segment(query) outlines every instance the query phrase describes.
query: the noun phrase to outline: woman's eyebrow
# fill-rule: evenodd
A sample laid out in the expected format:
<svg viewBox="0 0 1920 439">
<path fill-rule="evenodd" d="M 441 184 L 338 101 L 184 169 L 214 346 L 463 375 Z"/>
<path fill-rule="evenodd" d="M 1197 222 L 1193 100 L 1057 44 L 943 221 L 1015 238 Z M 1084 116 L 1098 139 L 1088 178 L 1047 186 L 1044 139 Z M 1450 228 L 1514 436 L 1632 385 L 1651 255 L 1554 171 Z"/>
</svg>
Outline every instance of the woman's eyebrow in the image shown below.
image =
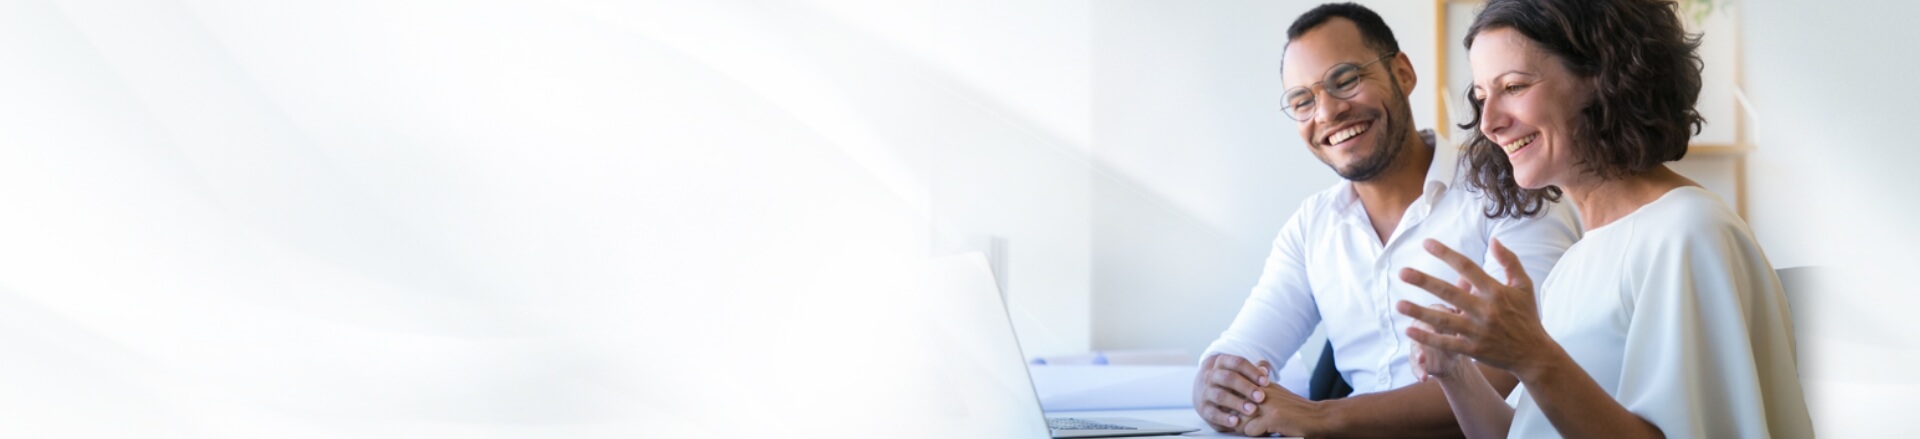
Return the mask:
<svg viewBox="0 0 1920 439">
<path fill-rule="evenodd" d="M 1489 82 L 1498 82 L 1504 78 L 1511 75 L 1533 76 L 1537 76 L 1532 73 L 1516 69 L 1512 69 L 1502 73 L 1490 79 Z M 1470 91 L 1484 91 L 1485 87 L 1480 84 L 1470 84 Z"/>
<path fill-rule="evenodd" d="M 1494 77 L 1493 80 L 1496 82 L 1510 75 L 1536 76 L 1534 74 L 1521 70 L 1516 69 L 1510 70 L 1499 75 Z"/>
</svg>

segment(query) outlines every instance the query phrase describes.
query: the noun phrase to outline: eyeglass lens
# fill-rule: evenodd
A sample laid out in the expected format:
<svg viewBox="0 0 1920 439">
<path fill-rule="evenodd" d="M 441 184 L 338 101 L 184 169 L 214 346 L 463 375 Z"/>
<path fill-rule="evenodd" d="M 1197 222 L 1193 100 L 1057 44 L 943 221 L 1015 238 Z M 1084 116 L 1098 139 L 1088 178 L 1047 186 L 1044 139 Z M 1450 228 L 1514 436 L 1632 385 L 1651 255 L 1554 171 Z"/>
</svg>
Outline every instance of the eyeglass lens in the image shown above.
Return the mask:
<svg viewBox="0 0 1920 439">
<path fill-rule="evenodd" d="M 1357 90 L 1360 68 L 1356 65 L 1349 63 L 1344 63 L 1331 68 L 1321 83 L 1322 87 L 1334 98 L 1343 99 L 1351 98 Z M 1290 117 L 1299 120 L 1312 114 L 1318 100 L 1315 94 L 1307 87 L 1298 87 L 1289 91 L 1285 97 L 1284 108 Z"/>
</svg>

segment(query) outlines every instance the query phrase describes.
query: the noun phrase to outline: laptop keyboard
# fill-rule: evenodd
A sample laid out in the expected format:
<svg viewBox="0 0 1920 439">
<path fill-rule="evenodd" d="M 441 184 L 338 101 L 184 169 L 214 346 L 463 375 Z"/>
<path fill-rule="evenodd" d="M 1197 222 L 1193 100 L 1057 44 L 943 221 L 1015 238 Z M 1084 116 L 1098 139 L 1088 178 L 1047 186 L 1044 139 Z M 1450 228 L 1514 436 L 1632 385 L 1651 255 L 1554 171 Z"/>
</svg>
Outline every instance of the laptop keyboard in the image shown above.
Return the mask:
<svg viewBox="0 0 1920 439">
<path fill-rule="evenodd" d="M 1072 418 L 1047 418 L 1048 426 L 1051 430 L 1137 430 L 1137 428 L 1126 426 Z"/>
</svg>

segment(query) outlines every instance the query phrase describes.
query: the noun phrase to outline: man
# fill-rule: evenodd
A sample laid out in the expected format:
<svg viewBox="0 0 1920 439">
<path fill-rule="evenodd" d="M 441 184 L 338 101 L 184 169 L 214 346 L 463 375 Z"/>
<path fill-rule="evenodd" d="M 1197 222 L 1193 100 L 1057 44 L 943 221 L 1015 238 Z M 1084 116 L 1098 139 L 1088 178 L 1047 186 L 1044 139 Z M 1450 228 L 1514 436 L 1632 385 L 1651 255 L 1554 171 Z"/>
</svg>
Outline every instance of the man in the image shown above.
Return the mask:
<svg viewBox="0 0 1920 439">
<path fill-rule="evenodd" d="M 1419 437 L 1458 437 L 1461 433 L 1439 386 L 1421 380 L 1409 359 L 1413 342 L 1404 334 L 1411 321 L 1391 309 L 1398 299 L 1421 304 L 1439 303 L 1437 298 L 1394 277 L 1401 268 L 1412 267 L 1440 276 L 1459 276 L 1423 249 L 1424 240 L 1434 239 L 1486 263 L 1490 240 L 1496 237 L 1520 256 L 1532 279 L 1541 279 L 1579 235 L 1572 209 L 1548 200 L 1526 218 L 1488 218 L 1484 196 L 1468 190 L 1453 145 L 1436 145 L 1433 132 L 1414 128 L 1408 98 L 1417 82 L 1412 66 L 1381 17 L 1364 7 L 1345 3 L 1322 5 L 1300 16 L 1289 29 L 1282 59 L 1283 113 L 1293 120 L 1311 152 L 1344 180 L 1308 198 L 1281 229 L 1259 280 L 1233 324 L 1204 352 L 1194 391 L 1195 409 L 1214 429 L 1251 435 Z M 1341 374 L 1355 391 L 1352 397 L 1312 402 L 1274 384 L 1274 365 L 1284 363 L 1322 321 Z M 1509 392 L 1516 382 L 1509 374 L 1482 368 L 1498 390 Z"/>
</svg>

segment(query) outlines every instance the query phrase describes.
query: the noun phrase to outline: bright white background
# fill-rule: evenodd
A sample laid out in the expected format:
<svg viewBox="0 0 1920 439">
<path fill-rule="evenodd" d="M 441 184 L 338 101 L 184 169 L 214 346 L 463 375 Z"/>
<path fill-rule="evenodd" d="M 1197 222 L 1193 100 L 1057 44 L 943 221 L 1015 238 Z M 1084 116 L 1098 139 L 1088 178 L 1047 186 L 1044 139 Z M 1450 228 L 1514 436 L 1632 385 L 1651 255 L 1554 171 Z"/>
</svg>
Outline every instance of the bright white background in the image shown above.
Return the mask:
<svg viewBox="0 0 1920 439">
<path fill-rule="evenodd" d="M 976 249 L 993 251 L 1028 355 L 1134 348 L 1197 350 L 1224 327 L 1255 278 L 1269 239 L 1302 197 L 1334 182 L 1276 111 L 1278 50 L 1287 22 L 1314 2 L 1033 1 L 341 1 L 321 2 L 8 0 L 0 6 L 0 247 L 0 437 L 666 437 L 783 431 L 799 436 L 878 436 L 908 423 L 940 394 L 939 377 L 921 367 L 940 350 L 918 334 L 916 266 L 927 256 Z M 1902 276 L 1916 265 L 1914 153 L 1907 130 L 1920 60 L 1894 48 L 1920 36 L 1906 24 L 1920 9 L 1910 3 L 1739 2 L 1755 151 L 1749 158 L 1750 221 L 1777 266 L 1826 265 L 1849 270 L 1799 319 L 1817 335 L 1802 344 L 1817 427 L 1829 438 L 1913 433 L 1900 408 L 1913 406 L 1920 344 L 1901 317 L 1920 303 Z M 1431 58 L 1432 1 L 1374 1 L 1416 61 Z M 1431 89 L 1414 92 L 1415 121 L 1431 126 Z"/>
</svg>

